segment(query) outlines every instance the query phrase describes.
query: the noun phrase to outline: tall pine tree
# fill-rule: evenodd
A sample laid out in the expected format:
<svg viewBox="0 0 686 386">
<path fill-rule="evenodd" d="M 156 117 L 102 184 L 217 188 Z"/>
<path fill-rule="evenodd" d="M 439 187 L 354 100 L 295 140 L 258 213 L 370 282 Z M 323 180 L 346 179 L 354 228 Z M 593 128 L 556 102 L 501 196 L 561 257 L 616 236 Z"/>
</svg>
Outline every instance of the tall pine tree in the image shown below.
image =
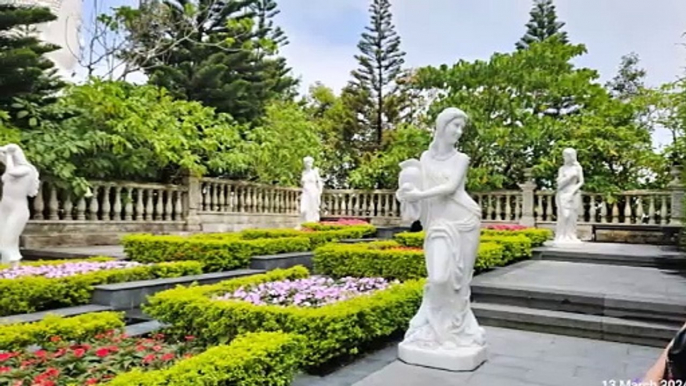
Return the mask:
<svg viewBox="0 0 686 386">
<path fill-rule="evenodd" d="M 277 12 L 275 2 L 266 0 L 164 0 L 164 5 L 172 21 L 166 24 L 170 27 L 164 33 L 171 48 L 162 56 L 158 58 L 159 64 L 146 70 L 151 83 L 167 88 L 177 97 L 200 101 L 205 105 L 215 107 L 217 111 L 228 113 L 241 122 L 253 123 L 262 117 L 266 103 L 271 99 L 291 90 L 295 84 L 283 59 L 276 56 L 279 46 L 285 44 L 284 35 L 271 21 Z M 141 41 L 141 49 L 145 49 L 146 41 Z"/>
<path fill-rule="evenodd" d="M 54 63 L 43 55 L 59 48 L 42 42 L 37 38 L 36 24 L 48 22 L 57 19 L 48 8 L 26 7 L 4 4 L 0 4 L 0 110 L 11 111 L 16 97 L 33 102 L 47 102 L 46 98 L 51 96 L 63 86 L 62 82 L 55 76 Z"/>
<path fill-rule="evenodd" d="M 534 4 L 530 14 L 530 20 L 526 25 L 527 31 L 520 41 L 516 43 L 516 48 L 520 50 L 528 48 L 533 42 L 540 42 L 552 37 L 556 37 L 563 43 L 568 43 L 567 33 L 561 29 L 566 25 L 557 19 L 556 9 L 553 0 L 534 0 Z"/>
<path fill-rule="evenodd" d="M 369 9 L 371 16 L 371 23 L 366 28 L 358 45 L 361 54 L 355 56 L 360 67 L 352 73 L 354 78 L 353 85 L 363 97 L 368 98 L 367 108 L 361 114 L 364 118 L 366 125 L 372 129 L 374 134 L 376 145 L 380 147 L 383 137 L 383 131 L 386 125 L 388 117 L 385 113 L 389 97 L 397 92 L 396 78 L 401 74 L 405 54 L 400 48 L 401 40 L 393 25 L 390 0 L 373 0 Z"/>
</svg>

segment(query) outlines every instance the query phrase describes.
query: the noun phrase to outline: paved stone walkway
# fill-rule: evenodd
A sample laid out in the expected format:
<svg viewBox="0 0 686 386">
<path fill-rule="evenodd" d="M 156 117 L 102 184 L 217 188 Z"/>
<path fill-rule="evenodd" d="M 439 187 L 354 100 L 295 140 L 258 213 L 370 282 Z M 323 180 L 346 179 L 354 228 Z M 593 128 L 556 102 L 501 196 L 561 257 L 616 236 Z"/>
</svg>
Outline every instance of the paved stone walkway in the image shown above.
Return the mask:
<svg viewBox="0 0 686 386">
<path fill-rule="evenodd" d="M 589 242 L 577 245 L 573 245 L 562 247 L 544 247 L 539 250 L 546 250 L 566 252 L 575 251 L 581 251 L 586 254 L 595 255 L 605 255 L 642 256 L 684 257 L 684 253 L 677 251 L 674 246 L 665 246 L 642 244 L 601 243 Z"/>
<path fill-rule="evenodd" d="M 394 345 L 368 356 L 325 377 L 302 375 L 295 380 L 292 386 L 463 386 L 603 386 L 603 380 L 630 380 L 640 376 L 651 366 L 659 356 L 661 349 L 648 347 L 521 331 L 486 327 L 490 353 L 490 360 L 472 373 L 456 373 L 407 365 L 397 360 L 397 349 Z"/>
<path fill-rule="evenodd" d="M 641 299 L 654 299 L 664 302 L 668 301 L 677 304 L 686 304 L 686 278 L 683 273 L 655 268 L 592 264 L 537 260 L 533 260 L 477 276 L 473 279 L 473 285 L 480 284 L 491 284 L 510 287 L 521 287 L 576 292 L 589 294 Z"/>
</svg>

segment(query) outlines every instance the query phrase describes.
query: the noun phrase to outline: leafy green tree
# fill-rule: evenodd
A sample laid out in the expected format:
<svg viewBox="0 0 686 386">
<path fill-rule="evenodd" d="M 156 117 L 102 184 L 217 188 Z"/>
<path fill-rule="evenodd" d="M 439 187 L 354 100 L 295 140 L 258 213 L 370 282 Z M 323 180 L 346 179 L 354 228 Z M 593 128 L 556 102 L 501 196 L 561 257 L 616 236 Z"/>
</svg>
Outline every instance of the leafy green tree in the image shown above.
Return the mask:
<svg viewBox="0 0 686 386">
<path fill-rule="evenodd" d="M 374 139 L 377 146 L 381 145 L 383 138 L 383 132 L 387 125 L 397 123 L 390 122 L 388 118 L 394 118 L 394 114 L 388 114 L 389 100 L 397 91 L 396 80 L 401 73 L 405 54 L 400 48 L 401 40 L 393 25 L 390 0 L 373 0 L 370 6 L 371 22 L 366 28 L 358 45 L 361 54 L 355 56 L 360 67 L 352 73 L 354 78 L 353 85 L 359 96 L 366 99 L 365 108 L 360 111 L 364 123 L 373 130 Z"/>
<path fill-rule="evenodd" d="M 568 43 L 567 33 L 561 29 L 565 26 L 565 23 L 558 20 L 556 12 L 556 8 L 552 0 L 534 0 L 534 4 L 530 13 L 530 19 L 526 25 L 527 30 L 525 34 L 516 45 L 517 50 L 522 50 L 528 48 L 533 42 L 541 42 L 554 37 L 564 44 Z"/>
<path fill-rule="evenodd" d="M 150 46 L 163 48 L 153 64 L 145 67 L 151 83 L 168 89 L 176 97 L 199 101 L 207 106 L 214 107 L 219 112 L 229 113 L 240 122 L 253 122 L 262 116 L 266 104 L 272 99 L 293 88 L 295 81 L 287 75 L 289 71 L 283 60 L 275 56 L 280 44 L 285 44 L 282 32 L 274 26 L 271 20 L 276 13 L 275 4 L 264 0 L 237 0 L 229 1 L 207 0 L 164 0 L 160 5 L 161 12 L 167 13 L 170 22 L 147 34 L 131 35 L 139 40 L 129 50 L 132 60 L 140 60 L 136 52 L 145 52 Z"/>
<path fill-rule="evenodd" d="M 321 160 L 322 146 L 317 128 L 305 111 L 294 102 L 276 101 L 267 106 L 265 119 L 262 125 L 251 130 L 247 135 L 247 142 L 238 150 L 246 157 L 249 170 L 249 178 L 263 183 L 293 186 L 298 186 L 303 166 L 303 158 L 307 156 L 313 156 L 317 162 Z"/>
<path fill-rule="evenodd" d="M 43 55 L 55 50 L 57 46 L 46 44 L 40 41 L 37 36 L 36 25 L 42 23 L 49 22 L 57 18 L 46 8 L 39 8 L 18 6 L 7 4 L 0 4 L 0 110 L 11 112 L 15 110 L 13 106 L 18 98 L 37 103 L 50 103 L 54 94 L 64 85 L 55 75 L 54 63 Z M 20 119 L 14 122 L 20 124 L 26 123 Z"/>
<path fill-rule="evenodd" d="M 627 100 L 640 94 L 645 88 L 644 81 L 647 73 L 645 69 L 639 67 L 640 58 L 636 53 L 631 53 L 622 57 L 620 67 L 618 73 L 606 86 L 614 96 L 622 100 Z"/>
</svg>

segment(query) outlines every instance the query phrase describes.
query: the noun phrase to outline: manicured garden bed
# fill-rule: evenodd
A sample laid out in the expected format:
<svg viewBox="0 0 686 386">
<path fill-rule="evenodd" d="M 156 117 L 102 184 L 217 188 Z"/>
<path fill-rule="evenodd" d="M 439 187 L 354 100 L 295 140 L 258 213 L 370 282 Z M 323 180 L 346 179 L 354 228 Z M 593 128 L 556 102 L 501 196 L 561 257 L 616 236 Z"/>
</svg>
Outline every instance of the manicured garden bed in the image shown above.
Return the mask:
<svg viewBox="0 0 686 386">
<path fill-rule="evenodd" d="M 319 248 L 315 251 L 314 262 L 314 271 L 319 274 L 335 277 L 381 277 L 391 280 L 409 280 L 426 278 L 426 271 L 424 252 L 420 247 L 406 246 L 394 241 L 383 241 L 364 244 L 330 244 Z M 474 268 L 478 272 L 505 265 L 509 262 L 505 257 L 505 248 L 500 243 L 486 242 L 481 242 Z"/>
<path fill-rule="evenodd" d="M 255 229 L 245 230 L 240 233 L 243 239 L 279 238 L 290 237 L 306 237 L 311 241 L 310 250 L 313 250 L 319 246 L 331 242 L 335 242 L 346 239 L 359 239 L 372 236 L 376 233 L 376 227 L 369 225 L 344 225 L 322 223 L 320 224 L 305 224 L 302 230 L 284 229 Z"/>
<path fill-rule="evenodd" d="M 34 262 L 23 264 L 19 268 L 0 267 L 0 316 L 5 316 L 87 304 L 90 300 L 95 285 L 161 278 L 177 277 L 202 273 L 202 263 L 193 261 L 185 261 L 151 264 L 143 264 L 135 262 L 122 262 L 104 258 L 96 258 L 78 261 L 66 261 Z"/>
<path fill-rule="evenodd" d="M 160 385 L 205 385 L 216 386 L 232 384 L 257 385 L 285 385 L 290 384 L 302 353 L 302 337 L 276 332 L 257 333 L 240 336 L 229 344 L 206 349 L 194 336 L 188 335 L 176 340 L 162 334 L 154 334 L 148 337 L 132 338 L 121 333 L 123 322 L 120 315 L 113 313 L 99 313 L 70 318 L 55 318 L 31 324 L 19 324 L 8 326 L 10 333 L 4 333 L 0 353 L 0 385 L 20 386 L 123 385 Z M 38 351 L 25 348 L 26 344 L 39 345 Z M 11 332 L 22 338 L 7 339 Z"/>
<path fill-rule="evenodd" d="M 530 240 L 530 248 L 542 246 L 545 241 L 552 239 L 554 233 L 548 229 L 530 228 L 521 226 L 505 225 L 489 226 L 481 230 L 482 235 L 481 240 L 486 241 L 503 240 L 493 238 L 494 236 L 501 237 L 525 237 Z M 425 235 L 425 232 L 404 232 L 395 235 L 394 239 L 400 243 L 407 246 L 422 247 Z"/>
<path fill-rule="evenodd" d="M 402 283 L 392 283 L 376 278 L 336 281 L 325 279 L 311 278 L 308 271 L 301 266 L 285 270 L 275 270 L 265 274 L 225 281 L 214 285 L 175 289 L 159 293 L 150 298 L 145 310 L 150 315 L 163 322 L 171 325 L 171 331 L 179 335 L 192 334 L 207 344 L 222 344 L 241 334 L 258 331 L 281 331 L 305 336 L 303 364 L 307 369 L 314 369 L 338 358 L 356 354 L 367 345 L 390 336 L 405 329 L 410 319 L 418 309 L 421 299 L 423 287 L 422 280 L 413 280 Z"/>
</svg>

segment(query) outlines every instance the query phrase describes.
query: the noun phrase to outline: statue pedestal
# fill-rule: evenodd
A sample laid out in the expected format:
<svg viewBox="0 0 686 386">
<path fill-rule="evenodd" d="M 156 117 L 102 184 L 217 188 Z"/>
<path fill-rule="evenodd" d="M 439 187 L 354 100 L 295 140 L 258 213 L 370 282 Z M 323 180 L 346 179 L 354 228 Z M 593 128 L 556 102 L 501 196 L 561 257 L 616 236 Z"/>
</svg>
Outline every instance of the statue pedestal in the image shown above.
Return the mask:
<svg viewBox="0 0 686 386">
<path fill-rule="evenodd" d="M 398 355 L 400 360 L 408 364 L 450 371 L 473 371 L 486 361 L 488 356 L 488 352 L 487 347 L 463 347 L 452 350 L 424 348 L 402 342 L 399 345 L 399 350 Z"/>
</svg>

